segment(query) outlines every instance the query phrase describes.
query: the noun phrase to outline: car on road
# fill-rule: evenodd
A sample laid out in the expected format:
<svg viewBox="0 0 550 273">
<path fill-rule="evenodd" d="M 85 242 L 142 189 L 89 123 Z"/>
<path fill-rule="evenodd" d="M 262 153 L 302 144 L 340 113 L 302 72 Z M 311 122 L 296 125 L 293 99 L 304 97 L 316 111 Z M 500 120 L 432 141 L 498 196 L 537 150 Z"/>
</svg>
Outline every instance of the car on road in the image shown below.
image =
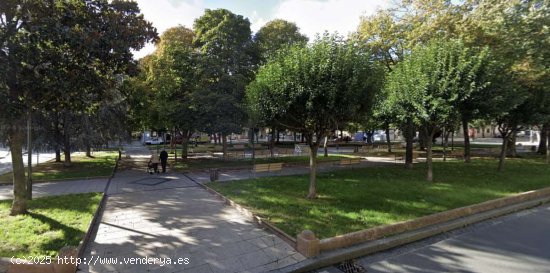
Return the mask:
<svg viewBox="0 0 550 273">
<path fill-rule="evenodd" d="M 148 145 L 155 145 L 164 144 L 164 141 L 160 138 L 151 138 L 153 139 L 149 139 L 145 141 L 145 144 Z"/>
</svg>

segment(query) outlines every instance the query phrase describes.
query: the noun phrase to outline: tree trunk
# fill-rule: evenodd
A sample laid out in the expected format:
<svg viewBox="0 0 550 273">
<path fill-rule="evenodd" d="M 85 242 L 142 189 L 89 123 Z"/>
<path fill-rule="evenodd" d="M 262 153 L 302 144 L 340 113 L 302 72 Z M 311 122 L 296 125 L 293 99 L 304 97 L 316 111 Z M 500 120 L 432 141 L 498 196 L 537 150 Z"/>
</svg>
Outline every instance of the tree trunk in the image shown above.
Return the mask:
<svg viewBox="0 0 550 273">
<path fill-rule="evenodd" d="M 30 113 L 29 114 L 27 120 L 27 169 L 28 167 L 26 186 L 26 199 L 28 200 L 32 200 L 32 146 L 32 117 Z"/>
<path fill-rule="evenodd" d="M 11 128 L 8 133 L 8 139 L 9 143 L 12 162 L 13 185 L 14 195 L 12 206 L 10 211 L 10 215 L 14 216 L 15 215 L 25 214 L 27 212 L 26 193 L 25 168 L 24 168 L 22 151 L 24 136 L 22 129 L 19 125 L 14 125 L 14 128 Z"/>
<path fill-rule="evenodd" d="M 443 160 L 445 163 L 447 154 L 446 155 L 447 142 L 448 136 L 447 132 L 446 127 L 444 127 L 443 132 L 442 139 L 443 155 Z"/>
<path fill-rule="evenodd" d="M 405 166 L 408 170 L 413 168 L 413 145 L 414 131 L 414 127 L 412 122 L 413 121 L 409 119 L 406 126 L 405 131 L 406 147 L 405 162 Z"/>
<path fill-rule="evenodd" d="M 469 163 L 471 162 L 471 158 L 470 149 L 471 148 L 470 143 L 468 127 L 468 121 L 465 119 L 463 119 L 462 122 L 462 126 L 464 138 L 464 161 L 465 163 Z"/>
<path fill-rule="evenodd" d="M 56 144 L 57 147 L 55 149 L 55 162 L 61 162 L 61 151 L 60 147 Z"/>
<path fill-rule="evenodd" d="M 176 149 L 176 128 L 173 128 L 171 133 L 170 144 L 170 149 L 175 151 Z"/>
<path fill-rule="evenodd" d="M 514 131 L 510 137 L 510 138 L 507 144 L 507 152 L 509 156 L 514 158 L 517 157 L 516 145 L 516 131 Z"/>
<path fill-rule="evenodd" d="M 312 139 L 307 141 L 310 142 L 310 181 L 309 192 L 307 196 L 308 199 L 312 199 L 317 198 L 316 178 L 317 166 L 317 155 L 320 142 L 318 138 L 314 143 Z M 313 136 L 310 137 L 313 138 Z"/>
<path fill-rule="evenodd" d="M 428 167 L 427 174 L 427 181 L 429 182 L 433 182 L 433 162 L 432 149 L 433 143 L 431 140 L 432 138 L 433 140 L 434 133 L 429 134 L 427 133 L 426 132 L 426 136 L 429 136 L 429 141 L 426 142 L 427 158 L 427 169 Z"/>
<path fill-rule="evenodd" d="M 183 161 L 186 161 L 188 158 L 189 139 L 189 136 L 186 132 L 185 135 L 182 136 L 182 154 L 181 156 Z"/>
<path fill-rule="evenodd" d="M 61 162 L 61 147 L 60 143 L 62 142 L 61 137 L 61 135 L 59 127 L 59 122 L 58 117 L 56 112 L 55 114 L 56 116 L 54 122 L 54 128 L 55 148 L 55 162 Z"/>
<path fill-rule="evenodd" d="M 253 129 L 249 128 L 248 133 L 248 144 L 251 145 L 254 143 L 254 133 Z"/>
<path fill-rule="evenodd" d="M 83 124 L 85 129 L 84 132 L 83 141 L 84 139 L 84 144 L 86 151 L 86 157 L 93 158 L 91 154 L 91 150 L 90 137 L 92 133 L 91 130 L 89 122 L 89 119 L 87 115 L 84 115 L 84 124 Z"/>
<path fill-rule="evenodd" d="M 270 153 L 271 157 L 274 157 L 274 153 L 275 137 L 275 131 L 273 128 L 271 132 L 270 145 L 269 143 Z"/>
<path fill-rule="evenodd" d="M 251 156 L 252 156 L 253 165 L 255 165 L 255 158 L 256 160 L 255 151 L 255 141 L 254 141 L 256 133 L 255 134 L 255 130 L 252 130 L 252 142 L 251 144 L 252 148 L 252 152 Z"/>
<path fill-rule="evenodd" d="M 227 140 L 226 135 L 227 134 L 223 133 L 221 135 L 222 147 L 223 157 L 224 161 L 227 157 Z"/>
<path fill-rule="evenodd" d="M 505 136 L 503 133 L 503 141 L 501 149 L 500 157 L 499 158 L 498 171 L 501 172 L 503 171 L 505 158 L 506 157 L 506 153 L 508 142 L 508 137 L 507 133 Z"/>
<path fill-rule="evenodd" d="M 547 127 L 546 134 L 547 138 L 546 136 L 546 163 L 549 164 L 550 164 L 550 128 Z"/>
<path fill-rule="evenodd" d="M 390 134 L 390 130 L 389 126 L 386 126 L 385 133 L 386 133 L 386 137 L 388 148 L 388 152 L 390 153 L 392 152 L 391 145 Z"/>
<path fill-rule="evenodd" d="M 548 132 L 550 128 L 550 123 L 549 125 L 548 123 L 543 125 L 541 130 L 540 133 L 539 145 L 537 151 L 537 153 L 542 154 L 547 154 L 547 144 Z"/>
<path fill-rule="evenodd" d="M 65 132 L 64 139 L 64 166 L 66 167 L 70 167 L 71 165 L 71 155 L 70 138 L 68 132 Z"/>
<path fill-rule="evenodd" d="M 280 134 L 279 130 L 275 130 L 276 136 L 276 143 L 279 144 L 280 142 Z"/>
<path fill-rule="evenodd" d="M 89 143 L 87 143 L 86 146 L 86 157 L 93 158 L 93 156 L 91 154 L 91 147 Z"/>
<path fill-rule="evenodd" d="M 324 157 L 328 157 L 328 148 L 327 144 L 328 140 L 328 136 L 325 136 L 324 143 Z"/>
<path fill-rule="evenodd" d="M 431 141 L 428 137 L 423 131 L 424 130 L 420 130 L 419 135 L 419 147 L 421 151 L 425 151 L 427 146 L 427 142 Z"/>
</svg>

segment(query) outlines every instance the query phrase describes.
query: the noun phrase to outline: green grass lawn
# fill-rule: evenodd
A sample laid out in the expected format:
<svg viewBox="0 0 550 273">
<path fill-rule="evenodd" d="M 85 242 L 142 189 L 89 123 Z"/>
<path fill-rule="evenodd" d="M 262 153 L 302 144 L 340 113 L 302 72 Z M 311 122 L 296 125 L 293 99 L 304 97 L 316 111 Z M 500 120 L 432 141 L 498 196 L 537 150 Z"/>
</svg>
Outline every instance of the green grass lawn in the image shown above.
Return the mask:
<svg viewBox="0 0 550 273">
<path fill-rule="evenodd" d="M 314 231 L 320 239 L 385 224 L 389 224 L 510 195 L 526 191 L 550 186 L 550 166 L 543 163 L 541 158 L 535 159 L 507 159 L 504 173 L 496 173 L 497 161 L 492 159 L 475 160 L 469 164 L 457 161 L 434 162 L 434 171 L 435 183 L 425 182 L 425 164 L 416 164 L 414 170 L 406 170 L 402 166 L 354 169 L 318 174 L 318 188 L 319 198 L 315 200 L 305 199 L 309 184 L 308 175 L 262 178 L 242 181 L 209 183 L 208 185 L 240 204 L 248 207 L 259 215 L 267 219 L 293 237 L 302 230 L 307 229 Z"/>
<path fill-rule="evenodd" d="M 28 203 L 29 214 L 17 216 L 9 216 L 9 211 L 11 204 L 11 200 L 4 200 L 0 201 L 0 257 L 22 257 L 32 255 L 48 255 L 55 256 L 60 249 L 64 246 L 77 246 L 84 235 L 101 199 L 101 193 L 87 193 L 52 197 L 36 198 Z"/>
<path fill-rule="evenodd" d="M 186 162 L 180 162 L 174 167 L 178 171 L 183 171 L 197 169 L 222 168 L 252 167 L 253 163 L 252 159 L 249 158 L 245 159 L 230 159 L 226 160 L 215 158 L 199 158 L 197 159 L 190 159 Z M 309 156 L 284 156 L 286 157 L 264 158 L 256 158 L 255 163 L 258 164 L 262 164 L 280 162 L 289 164 L 293 163 L 298 164 L 309 164 Z M 317 157 L 319 162 L 328 161 L 335 161 L 342 158 L 355 157 L 351 155 L 329 155 L 327 158 L 321 155 Z"/>
<path fill-rule="evenodd" d="M 113 169 L 118 155 L 118 151 L 106 151 L 102 152 L 96 152 L 92 154 L 94 158 L 87 158 L 84 153 L 76 153 L 72 154 L 72 166 L 68 167 L 64 167 L 62 162 L 58 163 L 51 161 L 39 164 L 33 168 L 33 180 L 41 180 L 70 179 L 84 178 L 88 177 L 107 176 L 111 175 Z M 0 176 L 0 183 L 12 183 L 12 173 L 7 173 Z"/>
</svg>

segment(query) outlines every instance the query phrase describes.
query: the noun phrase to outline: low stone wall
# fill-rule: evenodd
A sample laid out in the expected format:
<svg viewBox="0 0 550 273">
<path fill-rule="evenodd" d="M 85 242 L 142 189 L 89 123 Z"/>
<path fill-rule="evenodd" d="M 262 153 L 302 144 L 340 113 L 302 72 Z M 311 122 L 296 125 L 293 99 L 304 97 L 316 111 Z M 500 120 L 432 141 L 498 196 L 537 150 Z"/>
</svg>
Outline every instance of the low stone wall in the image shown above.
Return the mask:
<svg viewBox="0 0 550 273">
<path fill-rule="evenodd" d="M 312 257 L 317 255 L 322 251 L 332 250 L 347 247 L 369 241 L 426 227 L 446 222 L 479 213 L 512 205 L 545 197 L 550 197 L 550 187 L 542 189 L 526 192 L 511 196 L 488 201 L 482 203 L 454 209 L 394 224 L 381 226 L 337 236 L 320 240 L 315 237 L 310 231 L 305 231 L 298 235 L 297 242 L 297 250 L 307 257 Z"/>
</svg>

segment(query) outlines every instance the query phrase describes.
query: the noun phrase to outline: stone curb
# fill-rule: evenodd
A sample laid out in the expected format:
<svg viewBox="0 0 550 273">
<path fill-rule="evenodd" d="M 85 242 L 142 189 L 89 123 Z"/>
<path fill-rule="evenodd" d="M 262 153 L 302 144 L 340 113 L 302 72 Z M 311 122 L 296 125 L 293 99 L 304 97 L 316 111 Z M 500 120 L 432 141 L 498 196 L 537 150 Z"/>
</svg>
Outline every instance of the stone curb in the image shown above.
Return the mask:
<svg viewBox="0 0 550 273">
<path fill-rule="evenodd" d="M 296 250 L 296 239 L 278 228 L 268 221 L 256 215 L 252 212 L 246 208 L 240 205 L 211 188 L 204 184 L 200 183 L 196 181 L 192 178 L 184 174 L 187 178 L 194 182 L 203 188 L 207 191 L 223 201 L 228 205 L 234 208 L 242 214 L 254 222 L 259 226 L 268 230 L 277 236 L 288 244 Z"/>
<path fill-rule="evenodd" d="M 338 263 L 344 261 L 371 254 L 410 243 L 429 237 L 456 229 L 482 221 L 518 211 L 538 206 L 542 204 L 550 202 L 550 196 L 539 198 L 501 207 L 460 218 L 410 231 L 389 237 L 354 245 L 350 247 L 338 249 L 320 254 L 320 255 L 303 261 L 297 264 L 279 270 L 276 272 L 306 272 Z"/>
</svg>

